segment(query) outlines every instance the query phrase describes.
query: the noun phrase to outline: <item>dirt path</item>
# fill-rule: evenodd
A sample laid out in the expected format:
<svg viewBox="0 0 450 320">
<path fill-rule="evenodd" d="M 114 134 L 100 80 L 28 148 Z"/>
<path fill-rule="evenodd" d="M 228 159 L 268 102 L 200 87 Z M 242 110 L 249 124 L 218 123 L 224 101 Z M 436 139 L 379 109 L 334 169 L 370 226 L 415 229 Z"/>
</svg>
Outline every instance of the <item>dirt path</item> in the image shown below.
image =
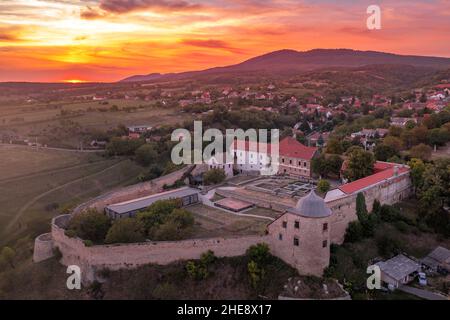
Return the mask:
<svg viewBox="0 0 450 320">
<path fill-rule="evenodd" d="M 23 206 L 5 228 L 3 232 L 9 232 L 12 227 L 22 216 L 30 206 L 32 206 L 35 202 L 53 192 L 68 186 L 70 185 L 95 176 L 103 173 L 121 164 L 124 160 L 121 161 L 110 166 L 102 170 L 87 176 L 84 176 L 75 180 L 65 183 L 40 194 L 29 201 Z"/>
<path fill-rule="evenodd" d="M 399 290 L 419 297 L 428 300 L 449 300 L 449 298 L 442 296 L 444 295 L 439 294 L 426 290 L 413 287 L 405 285 L 404 285 L 400 287 L 399 286 Z"/>
<path fill-rule="evenodd" d="M 92 166 L 94 164 L 102 163 L 107 161 L 109 160 L 99 160 L 93 162 L 81 164 L 71 165 L 69 166 L 52 169 L 41 171 L 38 173 L 32 173 L 13 177 L 4 179 L 0 179 L 0 184 L 12 182 L 24 179 L 38 177 L 42 175 L 47 175 L 51 173 L 58 173 L 74 169 Z"/>
</svg>

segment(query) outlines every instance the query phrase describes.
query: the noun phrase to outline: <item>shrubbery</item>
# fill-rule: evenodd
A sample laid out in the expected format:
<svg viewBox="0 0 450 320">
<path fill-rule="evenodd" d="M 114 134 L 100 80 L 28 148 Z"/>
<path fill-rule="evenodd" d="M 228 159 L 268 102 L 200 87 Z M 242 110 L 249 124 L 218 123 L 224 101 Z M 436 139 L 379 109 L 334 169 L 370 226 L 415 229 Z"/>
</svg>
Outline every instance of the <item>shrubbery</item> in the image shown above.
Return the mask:
<svg viewBox="0 0 450 320">
<path fill-rule="evenodd" d="M 109 230 L 106 236 L 105 242 L 109 244 L 114 243 L 128 243 L 141 242 L 145 240 L 145 237 L 142 223 L 135 218 L 123 218 L 115 221 Z"/>
<path fill-rule="evenodd" d="M 224 181 L 226 177 L 225 173 L 223 169 L 210 169 L 212 170 L 208 170 L 203 176 L 203 183 L 206 185 L 211 185 L 220 183 Z"/>
<path fill-rule="evenodd" d="M 111 226 L 111 220 L 105 215 L 101 213 L 94 209 L 89 209 L 81 213 L 74 215 L 70 220 L 67 229 L 66 234 L 70 237 L 76 236 L 82 239 L 91 241 L 94 243 L 101 243 L 103 242 L 108 231 Z"/>
</svg>

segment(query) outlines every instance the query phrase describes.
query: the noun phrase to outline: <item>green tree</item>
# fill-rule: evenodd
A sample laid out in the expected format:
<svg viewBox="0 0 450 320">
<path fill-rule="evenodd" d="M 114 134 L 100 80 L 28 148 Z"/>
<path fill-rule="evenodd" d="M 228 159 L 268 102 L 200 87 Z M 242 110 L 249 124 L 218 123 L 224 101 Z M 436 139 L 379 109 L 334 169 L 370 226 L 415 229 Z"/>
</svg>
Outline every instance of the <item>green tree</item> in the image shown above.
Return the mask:
<svg viewBox="0 0 450 320">
<path fill-rule="evenodd" d="M 372 153 L 365 151 L 359 147 L 351 147 L 347 152 L 348 160 L 347 167 L 345 171 L 345 176 L 351 181 L 357 180 L 364 177 L 371 175 L 373 172 L 373 166 L 375 161 Z"/>
<path fill-rule="evenodd" d="M 317 185 L 317 189 L 320 193 L 324 194 L 329 191 L 330 187 L 330 184 L 328 180 L 322 179 L 320 180 L 319 180 Z"/>
<path fill-rule="evenodd" d="M 423 160 L 429 160 L 431 156 L 432 152 L 432 148 L 429 146 L 422 143 L 411 148 L 409 153 L 412 158 L 417 158 Z"/>
<path fill-rule="evenodd" d="M 314 173 L 320 176 L 325 177 L 328 175 L 328 169 L 326 159 L 324 154 L 322 154 L 317 157 L 312 159 L 311 164 L 312 169 L 313 173 Z"/>
<path fill-rule="evenodd" d="M 391 150 L 401 151 L 404 147 L 404 144 L 402 140 L 400 138 L 393 136 L 388 136 L 383 139 L 383 145 L 391 148 Z"/>
<path fill-rule="evenodd" d="M 144 166 L 148 166 L 156 161 L 158 157 L 158 153 L 154 144 L 143 144 L 135 151 L 136 159 L 136 161 L 140 164 Z"/>
<path fill-rule="evenodd" d="M 358 221 L 353 221 L 348 224 L 344 238 L 344 242 L 351 243 L 356 242 L 362 239 L 363 237 L 363 231 L 364 233 L 361 223 Z"/>
<path fill-rule="evenodd" d="M 362 222 L 366 221 L 368 217 L 368 213 L 365 200 L 364 194 L 361 192 L 360 191 L 357 195 L 356 202 L 356 213 L 359 221 Z"/>
<path fill-rule="evenodd" d="M 339 155 L 335 154 L 331 155 L 326 158 L 326 166 L 328 174 L 332 174 L 338 177 L 340 176 L 340 173 L 343 161 L 341 157 Z"/>
<path fill-rule="evenodd" d="M 165 222 L 168 216 L 177 208 L 181 207 L 181 203 L 179 199 L 171 199 L 169 200 L 159 200 L 155 202 L 151 205 L 144 211 L 137 214 L 137 218 L 142 225 L 147 235 L 149 234 L 150 230 Z"/>
<path fill-rule="evenodd" d="M 375 158 L 380 161 L 386 161 L 390 158 L 396 155 L 397 155 L 397 150 L 392 147 L 393 146 L 382 144 L 378 144 L 374 149 Z"/>
<path fill-rule="evenodd" d="M 326 149 L 326 153 L 333 154 L 342 154 L 344 150 L 343 150 L 341 142 L 338 139 L 334 138 L 330 138 L 327 143 Z"/>
<path fill-rule="evenodd" d="M 266 273 L 264 268 L 259 266 L 257 262 L 256 262 L 252 260 L 248 262 L 248 267 L 247 265 L 248 272 L 250 279 L 250 283 L 253 288 L 256 292 L 261 292 L 262 288 L 262 284 L 265 277 Z"/>
<path fill-rule="evenodd" d="M 133 140 L 127 139 L 123 139 L 120 137 L 115 137 L 110 140 L 106 147 L 106 150 L 107 154 L 111 156 L 116 155 L 127 155 L 129 156 L 134 155 L 135 151 L 142 145 L 146 142 L 142 139 Z"/>
<path fill-rule="evenodd" d="M 94 209 L 89 209 L 79 214 L 73 215 L 68 224 L 67 230 L 72 232 L 78 237 L 85 240 L 89 240 L 95 243 L 102 243 L 111 225 L 111 221 L 110 218 Z"/>
<path fill-rule="evenodd" d="M 448 129 L 442 128 L 436 128 L 428 131 L 428 135 L 427 140 L 428 138 L 428 143 L 432 146 L 436 145 L 437 146 L 442 146 L 446 144 L 450 139 L 450 132 L 446 130 Z"/>
<path fill-rule="evenodd" d="M 205 185 L 211 185 L 220 183 L 224 181 L 226 177 L 225 173 L 223 169 L 209 169 L 203 176 L 203 181 Z"/>
<path fill-rule="evenodd" d="M 130 243 L 141 242 L 145 240 L 145 238 L 142 224 L 138 220 L 134 218 L 124 218 L 115 221 L 107 233 L 105 242 L 109 244 L 116 243 Z"/>
<path fill-rule="evenodd" d="M 14 269 L 15 267 L 14 263 L 14 259 L 16 255 L 16 252 L 11 248 L 6 246 L 5 248 L 4 246 L 0 254 L 0 260 L 5 263 L 8 264 L 9 264 L 10 267 Z"/>
<path fill-rule="evenodd" d="M 246 254 L 250 260 L 254 261 L 261 266 L 264 266 L 270 261 L 271 257 L 270 250 L 268 245 L 264 243 L 260 243 L 251 246 L 247 249 Z"/>
<path fill-rule="evenodd" d="M 422 187 L 424 181 L 423 178 L 423 174 L 426 168 L 426 167 L 424 163 L 421 159 L 413 158 L 408 163 L 409 168 L 410 166 L 410 174 L 412 182 L 413 185 L 415 190 L 416 190 Z"/>
</svg>

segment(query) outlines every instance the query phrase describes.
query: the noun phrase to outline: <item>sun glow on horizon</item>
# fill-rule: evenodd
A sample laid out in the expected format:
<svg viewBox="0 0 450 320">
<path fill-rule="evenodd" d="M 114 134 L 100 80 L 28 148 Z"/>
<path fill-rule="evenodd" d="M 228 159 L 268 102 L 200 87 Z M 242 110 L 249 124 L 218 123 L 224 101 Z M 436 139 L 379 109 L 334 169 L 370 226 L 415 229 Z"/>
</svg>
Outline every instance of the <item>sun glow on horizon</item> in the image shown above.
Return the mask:
<svg viewBox="0 0 450 320">
<path fill-rule="evenodd" d="M 77 84 L 78 83 L 84 83 L 88 81 L 77 79 L 68 79 L 66 80 L 62 80 L 62 82 L 69 83 Z"/>
</svg>

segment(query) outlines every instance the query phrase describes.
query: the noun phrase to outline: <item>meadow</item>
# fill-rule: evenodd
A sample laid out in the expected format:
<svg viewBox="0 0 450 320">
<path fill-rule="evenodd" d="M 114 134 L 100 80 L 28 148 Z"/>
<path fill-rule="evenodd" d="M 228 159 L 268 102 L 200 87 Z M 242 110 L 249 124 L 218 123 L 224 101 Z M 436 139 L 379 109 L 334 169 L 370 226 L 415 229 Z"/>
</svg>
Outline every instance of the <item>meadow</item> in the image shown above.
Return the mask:
<svg viewBox="0 0 450 320">
<path fill-rule="evenodd" d="M 88 199 L 114 188 L 136 182 L 136 178 L 143 169 L 130 160 L 105 158 L 95 153 L 82 153 L 41 149 L 37 150 L 33 148 L 24 146 L 10 146 L 0 145 L 0 170 L 3 174 L 0 178 L 0 245 L 14 245 L 16 241 L 24 237 L 32 239 L 39 234 L 49 231 L 51 218 Z"/>
</svg>

